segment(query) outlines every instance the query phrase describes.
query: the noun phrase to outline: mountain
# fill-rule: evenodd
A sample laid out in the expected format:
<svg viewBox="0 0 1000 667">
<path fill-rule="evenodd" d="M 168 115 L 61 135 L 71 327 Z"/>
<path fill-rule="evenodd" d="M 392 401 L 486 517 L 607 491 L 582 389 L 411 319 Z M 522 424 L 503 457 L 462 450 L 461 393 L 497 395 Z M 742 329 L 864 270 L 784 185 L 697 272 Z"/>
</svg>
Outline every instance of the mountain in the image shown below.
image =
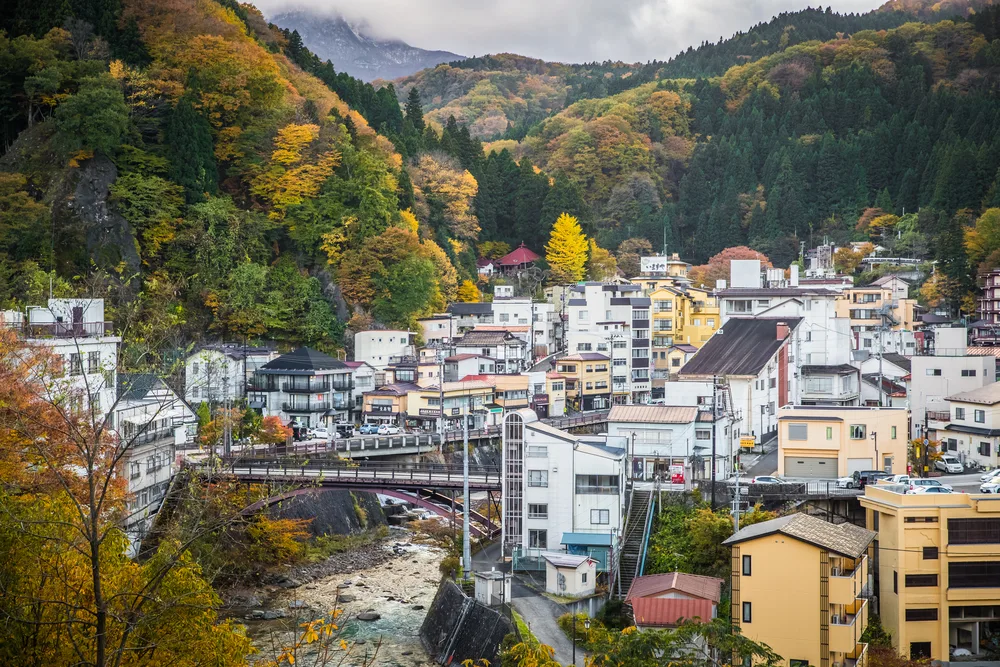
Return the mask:
<svg viewBox="0 0 1000 667">
<path fill-rule="evenodd" d="M 304 10 L 295 10 L 281 13 L 271 17 L 271 21 L 282 28 L 298 31 L 304 44 L 321 59 L 332 61 L 336 69 L 364 81 L 399 78 L 442 63 L 461 60 L 464 56 L 445 51 L 432 51 L 411 46 L 399 40 L 385 40 L 376 38 L 366 33 L 366 25 L 353 25 L 342 17 L 315 13 Z"/>
</svg>

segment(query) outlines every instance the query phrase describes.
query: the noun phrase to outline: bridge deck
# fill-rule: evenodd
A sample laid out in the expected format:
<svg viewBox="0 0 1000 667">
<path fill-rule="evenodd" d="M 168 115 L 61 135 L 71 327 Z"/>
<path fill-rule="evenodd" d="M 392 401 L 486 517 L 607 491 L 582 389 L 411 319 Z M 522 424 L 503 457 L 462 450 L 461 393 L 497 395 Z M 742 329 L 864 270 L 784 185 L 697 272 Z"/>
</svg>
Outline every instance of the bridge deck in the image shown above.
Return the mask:
<svg viewBox="0 0 1000 667">
<path fill-rule="evenodd" d="M 380 486 L 396 489 L 463 489 L 464 474 L 461 466 L 450 466 L 434 464 L 383 464 L 347 465 L 331 460 L 318 460 L 301 463 L 271 460 L 239 460 L 228 464 L 228 471 L 236 477 L 247 481 L 270 482 L 307 482 L 329 488 L 376 488 Z M 470 466 L 469 479 L 469 489 L 475 491 L 495 491 L 501 488 L 500 470 L 496 467 Z"/>
</svg>

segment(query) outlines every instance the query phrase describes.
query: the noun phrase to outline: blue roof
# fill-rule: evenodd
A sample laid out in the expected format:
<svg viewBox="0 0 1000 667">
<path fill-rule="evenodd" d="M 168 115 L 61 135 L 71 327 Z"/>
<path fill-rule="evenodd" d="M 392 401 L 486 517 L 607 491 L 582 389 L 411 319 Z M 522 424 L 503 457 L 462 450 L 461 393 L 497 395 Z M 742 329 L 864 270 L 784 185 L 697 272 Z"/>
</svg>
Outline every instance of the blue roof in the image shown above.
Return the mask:
<svg viewBox="0 0 1000 667">
<path fill-rule="evenodd" d="M 601 546 L 610 547 L 612 538 L 611 533 L 563 533 L 561 544 L 566 545 L 597 546 Z"/>
</svg>

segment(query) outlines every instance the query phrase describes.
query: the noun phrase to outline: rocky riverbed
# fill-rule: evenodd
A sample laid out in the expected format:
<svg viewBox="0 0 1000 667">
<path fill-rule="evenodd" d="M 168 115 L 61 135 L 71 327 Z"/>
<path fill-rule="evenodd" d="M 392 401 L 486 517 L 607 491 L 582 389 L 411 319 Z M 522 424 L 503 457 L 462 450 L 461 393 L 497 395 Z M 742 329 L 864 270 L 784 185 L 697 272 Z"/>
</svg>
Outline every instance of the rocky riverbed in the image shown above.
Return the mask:
<svg viewBox="0 0 1000 667">
<path fill-rule="evenodd" d="M 433 664 L 420 643 L 418 631 L 436 592 L 440 577 L 439 565 L 445 552 L 437 547 L 417 542 L 408 531 L 394 529 L 388 539 L 342 554 L 306 568 L 296 568 L 262 590 L 234 592 L 232 614 L 244 617 L 250 635 L 266 657 L 277 656 L 281 648 L 291 645 L 302 623 L 329 616 L 334 608 L 342 609 L 336 640 L 330 644 L 331 664 L 407 667 Z M 314 657 L 324 644 L 321 640 L 300 653 L 296 664 L 312 665 Z M 340 640 L 344 640 L 350 653 L 345 662 Z"/>
</svg>

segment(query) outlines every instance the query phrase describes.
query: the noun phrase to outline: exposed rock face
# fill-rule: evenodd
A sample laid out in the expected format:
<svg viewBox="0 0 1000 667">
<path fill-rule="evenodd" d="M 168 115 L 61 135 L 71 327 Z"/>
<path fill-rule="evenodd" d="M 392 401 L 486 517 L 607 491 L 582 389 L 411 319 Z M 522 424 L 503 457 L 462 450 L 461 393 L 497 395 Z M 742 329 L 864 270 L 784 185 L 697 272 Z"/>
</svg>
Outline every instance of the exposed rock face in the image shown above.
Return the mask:
<svg viewBox="0 0 1000 667">
<path fill-rule="evenodd" d="M 86 252 L 86 258 L 102 269 L 116 267 L 124 262 L 129 273 L 136 273 L 140 267 L 140 259 L 133 231 L 129 223 L 109 206 L 110 188 L 117 178 L 117 168 L 107 157 L 99 154 L 90 159 L 83 161 L 79 167 L 72 168 L 55 190 L 52 213 L 56 247 L 60 252 L 77 253 Z"/>
<path fill-rule="evenodd" d="M 318 490 L 314 493 L 295 496 L 271 508 L 271 514 L 287 519 L 312 519 L 309 529 L 314 535 L 333 534 L 343 535 L 357 533 L 387 524 L 375 494 L 342 490 Z M 362 514 L 366 523 L 362 524 L 362 518 Z M 362 512 L 357 512 L 356 505 Z"/>
</svg>

